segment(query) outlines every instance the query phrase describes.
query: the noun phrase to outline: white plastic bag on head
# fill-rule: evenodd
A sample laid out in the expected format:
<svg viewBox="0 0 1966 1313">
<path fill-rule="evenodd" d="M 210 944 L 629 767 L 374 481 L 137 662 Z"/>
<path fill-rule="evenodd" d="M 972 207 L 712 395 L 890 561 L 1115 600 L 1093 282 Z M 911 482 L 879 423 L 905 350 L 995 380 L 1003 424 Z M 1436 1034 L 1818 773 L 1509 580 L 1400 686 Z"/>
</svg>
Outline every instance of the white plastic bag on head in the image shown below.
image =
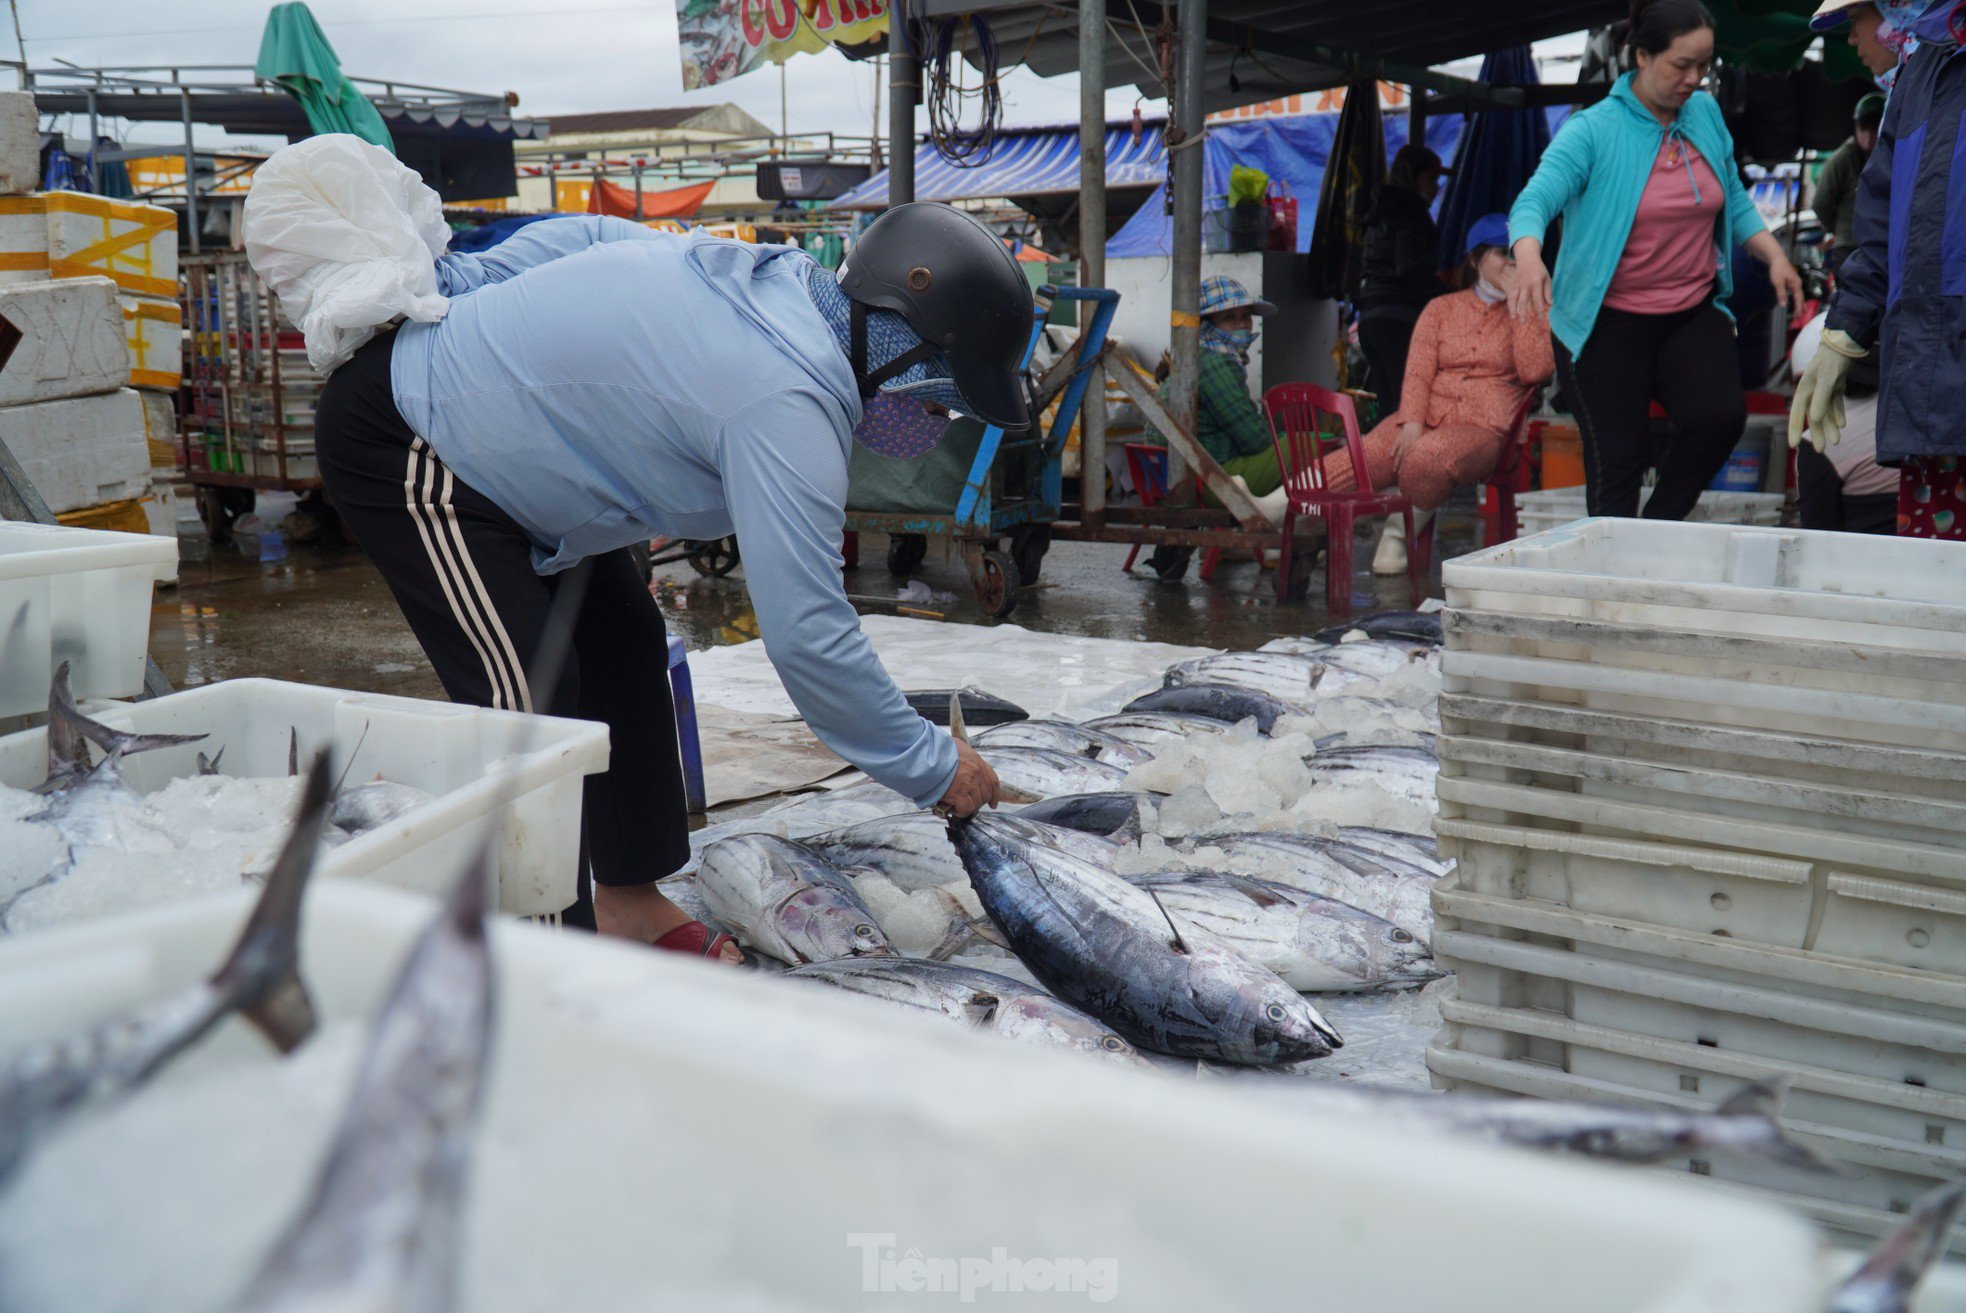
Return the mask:
<svg viewBox="0 0 1966 1313">
<path fill-rule="evenodd" d="M 349 133 L 311 137 L 277 151 L 256 171 L 244 208 L 244 240 L 250 264 L 279 297 L 285 314 L 304 334 L 310 365 L 323 375 L 345 361 L 381 327 L 401 318 L 431 323 L 446 315 L 449 299 L 438 293 L 434 262 L 446 250 L 450 236 L 437 195 L 416 173 L 387 152 Z"/>
</svg>

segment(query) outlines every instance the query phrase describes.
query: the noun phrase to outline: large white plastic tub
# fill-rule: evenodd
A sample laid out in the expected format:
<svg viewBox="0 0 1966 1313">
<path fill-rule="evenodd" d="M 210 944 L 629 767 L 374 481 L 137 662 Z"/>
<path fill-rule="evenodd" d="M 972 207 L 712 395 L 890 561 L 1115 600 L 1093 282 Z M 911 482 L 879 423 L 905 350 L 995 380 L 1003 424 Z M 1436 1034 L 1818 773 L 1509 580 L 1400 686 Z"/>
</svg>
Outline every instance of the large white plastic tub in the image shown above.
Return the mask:
<svg viewBox="0 0 1966 1313">
<path fill-rule="evenodd" d="M 1772 526 L 1780 524 L 1785 495 L 1781 493 L 1743 493 L 1704 491 L 1686 519 L 1690 522 Z M 1523 535 L 1532 535 L 1588 517 L 1586 493 L 1582 486 L 1516 494 L 1518 521 Z M 1647 486 L 1640 489 L 1639 506 L 1642 510 L 1653 490 Z"/>
<path fill-rule="evenodd" d="M 583 777 L 606 769 L 608 732 L 601 724 L 262 679 L 226 681 L 142 702 L 91 709 L 96 718 L 116 728 L 145 733 L 206 733 L 199 743 L 138 754 L 124 762 L 125 778 L 145 793 L 195 772 L 197 754 L 219 754 L 221 772 L 245 778 L 286 774 L 290 733 L 297 733 L 301 762 L 331 746 L 337 770 L 357 784 L 379 776 L 438 795 L 434 801 L 340 846 L 322 859 L 321 877 L 357 877 L 415 890 L 441 890 L 476 850 L 488 824 L 500 825 L 495 849 L 500 909 L 518 915 L 548 915 L 565 909 L 576 898 Z M 46 777 L 45 729 L 36 729 L 0 738 L 0 782 L 30 788 Z"/>
<path fill-rule="evenodd" d="M 136 695 L 143 687 L 153 583 L 177 577 L 177 544 L 174 539 L 22 522 L 0 522 L 0 720 L 45 710 L 53 671 L 64 660 L 71 662 L 71 686 L 77 697 L 114 698 Z"/>
<path fill-rule="evenodd" d="M 1715 1103 L 1751 1080 L 1788 1072 L 1796 1081 L 1784 1119 L 1854 1171 L 1843 1177 L 1713 1162 L 1701 1170 L 1796 1196 L 1812 1215 L 1858 1233 L 1875 1234 L 1933 1183 L 1966 1175 L 1966 980 L 1652 926 L 1625 918 L 1577 912 L 1535 898 L 1471 893 L 1458 870 L 1436 889 L 1435 955 L 1458 975 L 1451 997 L 1441 1002 L 1446 1027 L 1428 1055 L 1438 1080 L 1550 1097 L 1578 1097 L 1597 1091 L 1625 1102 Z"/>
<path fill-rule="evenodd" d="M 1487 1147 L 1413 1139 L 1368 1120 L 1300 1116 L 1231 1082 L 1202 1082 L 1013 1046 L 864 1000 L 520 924 L 493 927 L 500 1009 L 485 1121 L 475 1144 L 461 1309 L 563 1308 L 595 1313 L 675 1307 L 812 1310 L 958 1306 L 957 1292 L 905 1292 L 943 1264 L 1049 1274 L 1052 1260 L 1083 1264 L 1101 1293 L 996 1292 L 987 1273 L 977 1299 L 1034 1308 L 1223 1309 L 1447 1309 L 1509 1313 L 1795 1313 L 1820 1306 L 1826 1274 L 1810 1229 L 1783 1213 L 1640 1173 Z M 113 1212 L 83 1227 L 47 1199 L 74 1184 L 51 1146 L 15 1189 L 1 1244 L 47 1244 L 35 1261 L 66 1265 L 75 1301 L 101 1287 L 135 1292 L 147 1313 L 223 1306 L 295 1206 L 325 1130 L 259 1145 L 242 1126 L 198 1168 L 169 1176 L 133 1165 L 119 1175 Z M 0 1035 L 24 1041 L 98 1018 L 207 972 L 247 907 L 244 896 L 166 909 L 0 945 Z M 327 1021 L 370 1014 L 430 905 L 383 889 L 320 885 L 306 912 L 303 968 Z M 257 1038 L 229 1021 L 206 1047 L 163 1075 L 166 1086 L 273 1059 Z M 108 1134 L 114 1125 L 78 1123 L 64 1135 Z"/>
</svg>

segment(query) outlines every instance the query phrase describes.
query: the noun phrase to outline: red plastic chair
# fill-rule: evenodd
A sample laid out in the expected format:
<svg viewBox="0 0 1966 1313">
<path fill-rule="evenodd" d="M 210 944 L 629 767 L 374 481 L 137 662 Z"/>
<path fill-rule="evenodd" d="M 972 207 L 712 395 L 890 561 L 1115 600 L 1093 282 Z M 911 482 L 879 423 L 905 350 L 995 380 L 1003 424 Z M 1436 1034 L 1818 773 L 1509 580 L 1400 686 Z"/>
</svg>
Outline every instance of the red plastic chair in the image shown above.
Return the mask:
<svg viewBox="0 0 1966 1313">
<path fill-rule="evenodd" d="M 1132 481 L 1144 508 L 1152 508 L 1162 504 L 1166 491 L 1167 452 L 1165 447 L 1147 443 L 1126 443 L 1123 447 Z M 1211 582 L 1222 554 L 1222 548 L 1204 549 L 1199 576 L 1203 583 Z M 1142 546 L 1137 543 L 1132 546 L 1123 566 L 1124 571 L 1131 572 Z"/>
<path fill-rule="evenodd" d="M 1403 516 L 1408 554 L 1408 573 L 1414 607 L 1422 600 L 1431 540 L 1416 538 L 1412 502 L 1401 494 L 1373 492 L 1366 475 L 1367 465 L 1353 398 L 1312 384 L 1292 383 L 1267 389 L 1263 400 L 1284 478 L 1287 504 L 1282 525 L 1276 587 L 1279 601 L 1291 600 L 1295 519 L 1302 515 L 1322 518 L 1327 524 L 1326 601 L 1333 620 L 1351 617 L 1354 529 L 1358 517 Z M 1321 458 L 1339 451 L 1341 442 L 1353 466 L 1355 488 L 1335 492 L 1325 487 Z M 1334 420 L 1341 437 L 1327 436 Z"/>
</svg>

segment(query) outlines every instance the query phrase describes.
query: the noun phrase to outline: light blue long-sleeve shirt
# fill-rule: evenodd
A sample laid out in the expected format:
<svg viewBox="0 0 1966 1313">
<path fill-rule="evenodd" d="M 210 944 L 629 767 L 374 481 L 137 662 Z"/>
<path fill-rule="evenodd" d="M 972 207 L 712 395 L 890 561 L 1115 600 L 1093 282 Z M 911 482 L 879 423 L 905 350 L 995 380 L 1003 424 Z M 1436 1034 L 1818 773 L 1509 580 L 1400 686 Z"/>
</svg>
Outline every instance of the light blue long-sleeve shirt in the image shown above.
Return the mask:
<svg viewBox="0 0 1966 1313">
<path fill-rule="evenodd" d="M 398 328 L 392 363 L 394 397 L 406 421 L 459 477 L 510 513 L 535 541 L 535 566 L 544 574 L 648 537 L 739 538 L 747 582 L 768 654 L 794 703 L 824 744 L 867 774 L 926 806 L 939 799 L 955 776 L 956 754 L 952 739 L 908 707 L 862 633 L 840 577 L 849 445 L 862 408 L 845 353 L 804 287 L 810 258 L 791 248 L 658 233 L 618 218 L 582 217 L 534 223 L 482 254 L 449 254 L 438 260 L 439 290 L 453 299 L 445 319 Z"/>
</svg>

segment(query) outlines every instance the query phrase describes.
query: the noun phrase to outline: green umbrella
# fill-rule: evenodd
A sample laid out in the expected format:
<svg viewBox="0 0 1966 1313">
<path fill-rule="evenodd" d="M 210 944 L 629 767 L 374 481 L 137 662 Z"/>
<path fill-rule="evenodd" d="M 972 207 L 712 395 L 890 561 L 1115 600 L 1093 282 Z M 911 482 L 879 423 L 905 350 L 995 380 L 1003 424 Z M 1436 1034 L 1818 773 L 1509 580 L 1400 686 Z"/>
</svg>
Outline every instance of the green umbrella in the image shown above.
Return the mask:
<svg viewBox="0 0 1966 1313">
<path fill-rule="evenodd" d="M 378 111 L 343 73 L 336 54 L 307 5 L 297 1 L 275 5 L 269 13 L 255 70 L 256 77 L 278 83 L 300 103 L 315 134 L 350 133 L 393 153 L 393 140 Z"/>
</svg>

